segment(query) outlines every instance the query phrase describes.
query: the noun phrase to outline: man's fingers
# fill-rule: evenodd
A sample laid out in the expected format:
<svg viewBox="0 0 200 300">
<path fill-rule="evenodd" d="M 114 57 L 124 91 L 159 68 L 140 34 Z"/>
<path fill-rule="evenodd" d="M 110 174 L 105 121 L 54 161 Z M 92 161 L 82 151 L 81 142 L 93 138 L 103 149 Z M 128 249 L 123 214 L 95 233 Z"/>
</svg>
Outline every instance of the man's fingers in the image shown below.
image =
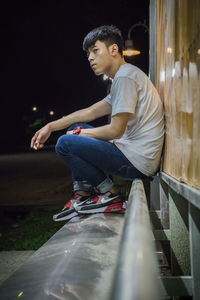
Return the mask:
<svg viewBox="0 0 200 300">
<path fill-rule="evenodd" d="M 36 141 L 33 146 L 33 149 L 36 150 L 40 149 L 44 147 L 44 144 L 42 143 L 38 143 L 40 142 Z"/>
<path fill-rule="evenodd" d="M 34 146 L 34 144 L 36 139 L 33 137 L 31 140 L 31 145 L 30 145 L 32 149 Z"/>
<path fill-rule="evenodd" d="M 44 144 L 40 143 L 38 145 L 38 149 L 40 149 L 44 147 Z"/>
<path fill-rule="evenodd" d="M 38 133 L 36 133 L 31 140 L 31 148 L 33 148 L 38 136 Z"/>
<path fill-rule="evenodd" d="M 43 143 L 40 142 L 41 136 L 41 135 L 37 133 L 37 134 L 34 135 L 31 141 L 31 148 L 34 148 L 36 151 L 38 148 L 42 148 L 43 147 Z M 41 145 L 42 145 L 42 147 L 38 146 Z"/>
<path fill-rule="evenodd" d="M 40 141 L 44 138 L 43 137 L 40 133 L 37 135 L 36 141 L 37 143 L 42 144 L 42 141 Z"/>
<path fill-rule="evenodd" d="M 73 134 L 73 131 L 67 131 L 66 134 Z"/>
<path fill-rule="evenodd" d="M 32 139 L 31 140 L 30 147 L 36 150 L 39 149 L 43 148 L 45 141 L 47 140 L 51 133 L 48 129 L 47 127 L 43 127 L 43 128 L 36 132 Z"/>
<path fill-rule="evenodd" d="M 32 148 L 36 150 L 38 149 L 40 144 L 37 138 L 35 137 L 33 137 L 31 141 L 31 148 Z"/>
</svg>

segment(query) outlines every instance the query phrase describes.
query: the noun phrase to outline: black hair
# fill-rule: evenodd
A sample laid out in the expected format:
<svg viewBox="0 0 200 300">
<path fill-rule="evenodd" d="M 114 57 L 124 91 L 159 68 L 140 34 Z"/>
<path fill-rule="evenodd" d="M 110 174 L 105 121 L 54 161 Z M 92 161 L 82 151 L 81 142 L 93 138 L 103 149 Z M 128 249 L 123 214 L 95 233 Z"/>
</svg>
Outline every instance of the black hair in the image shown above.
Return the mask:
<svg viewBox="0 0 200 300">
<path fill-rule="evenodd" d="M 119 29 L 116 27 L 112 25 L 105 25 L 96 28 L 89 32 L 84 39 L 83 44 L 83 50 L 87 52 L 89 48 L 95 45 L 96 41 L 98 41 L 98 40 L 105 43 L 106 46 L 108 47 L 113 44 L 117 44 L 119 49 L 119 53 L 123 56 L 123 53 L 124 43 L 122 35 Z"/>
</svg>

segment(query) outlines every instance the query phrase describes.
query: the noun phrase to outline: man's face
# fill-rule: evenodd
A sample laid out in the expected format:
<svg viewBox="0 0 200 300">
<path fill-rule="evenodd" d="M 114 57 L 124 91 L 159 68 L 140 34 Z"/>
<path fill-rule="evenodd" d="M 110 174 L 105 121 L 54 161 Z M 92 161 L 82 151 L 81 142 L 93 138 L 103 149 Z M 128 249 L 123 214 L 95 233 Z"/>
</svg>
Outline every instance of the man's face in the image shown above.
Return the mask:
<svg viewBox="0 0 200 300">
<path fill-rule="evenodd" d="M 91 67 L 96 75 L 107 74 L 108 74 L 109 71 L 113 62 L 111 52 L 111 46 L 107 48 L 107 47 L 104 42 L 98 41 L 96 41 L 95 45 L 89 48 L 88 51 L 88 60 L 90 64 Z"/>
</svg>

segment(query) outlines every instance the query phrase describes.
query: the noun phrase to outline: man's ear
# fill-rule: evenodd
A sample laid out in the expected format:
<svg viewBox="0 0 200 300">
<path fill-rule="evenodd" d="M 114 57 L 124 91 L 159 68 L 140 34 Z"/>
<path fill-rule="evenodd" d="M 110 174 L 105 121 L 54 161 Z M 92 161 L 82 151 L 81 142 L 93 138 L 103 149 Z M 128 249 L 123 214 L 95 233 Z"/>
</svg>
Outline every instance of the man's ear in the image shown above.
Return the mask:
<svg viewBox="0 0 200 300">
<path fill-rule="evenodd" d="M 119 49 L 117 44 L 113 44 L 109 46 L 109 53 L 114 56 L 118 53 L 119 53 Z"/>
</svg>

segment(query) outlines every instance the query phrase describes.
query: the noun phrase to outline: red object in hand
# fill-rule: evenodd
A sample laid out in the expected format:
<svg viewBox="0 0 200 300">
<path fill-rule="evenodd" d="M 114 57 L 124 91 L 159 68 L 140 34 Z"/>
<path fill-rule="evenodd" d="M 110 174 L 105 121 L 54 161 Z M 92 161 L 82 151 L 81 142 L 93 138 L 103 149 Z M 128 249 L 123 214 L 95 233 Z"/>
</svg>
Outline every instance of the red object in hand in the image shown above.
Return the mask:
<svg viewBox="0 0 200 300">
<path fill-rule="evenodd" d="M 73 135 L 79 135 L 81 131 L 82 128 L 83 130 L 83 127 L 82 126 L 78 126 L 74 128 L 73 131 Z"/>
</svg>

